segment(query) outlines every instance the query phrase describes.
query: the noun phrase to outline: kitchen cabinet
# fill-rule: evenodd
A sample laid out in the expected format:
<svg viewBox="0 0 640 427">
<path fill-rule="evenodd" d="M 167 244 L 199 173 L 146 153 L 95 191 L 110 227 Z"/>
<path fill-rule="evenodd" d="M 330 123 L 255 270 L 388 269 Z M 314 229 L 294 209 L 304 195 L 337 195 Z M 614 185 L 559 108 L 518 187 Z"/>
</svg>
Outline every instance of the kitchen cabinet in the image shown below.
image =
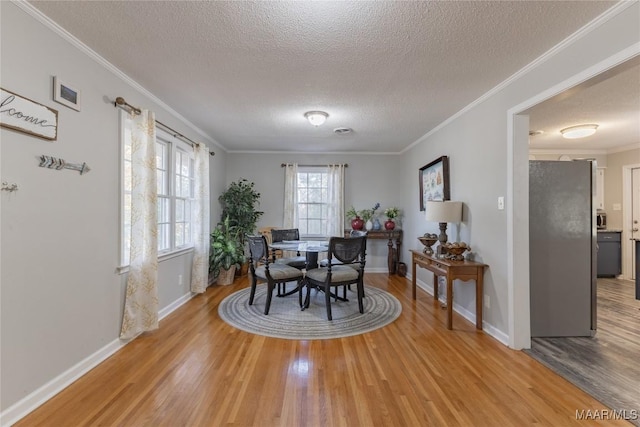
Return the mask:
<svg viewBox="0 0 640 427">
<path fill-rule="evenodd" d="M 599 231 L 597 234 L 597 243 L 598 247 L 597 258 L 597 277 L 614 277 L 621 274 L 621 231 Z"/>
<path fill-rule="evenodd" d="M 604 178 L 604 174 L 605 168 L 597 168 L 596 175 L 596 209 L 604 210 L 604 185 L 605 183 Z"/>
</svg>

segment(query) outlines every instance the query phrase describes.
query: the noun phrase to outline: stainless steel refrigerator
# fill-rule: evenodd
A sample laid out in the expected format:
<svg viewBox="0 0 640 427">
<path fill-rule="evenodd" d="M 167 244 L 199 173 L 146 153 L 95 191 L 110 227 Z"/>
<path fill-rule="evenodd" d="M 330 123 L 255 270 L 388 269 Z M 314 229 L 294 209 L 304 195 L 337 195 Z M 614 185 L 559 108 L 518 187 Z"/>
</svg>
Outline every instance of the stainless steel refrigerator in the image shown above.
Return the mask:
<svg viewBox="0 0 640 427">
<path fill-rule="evenodd" d="M 597 237 L 595 200 L 596 163 L 591 161 L 529 161 L 529 217 L 531 337 L 594 336 L 596 329 L 596 286 L 597 262 L 596 241 Z"/>
</svg>

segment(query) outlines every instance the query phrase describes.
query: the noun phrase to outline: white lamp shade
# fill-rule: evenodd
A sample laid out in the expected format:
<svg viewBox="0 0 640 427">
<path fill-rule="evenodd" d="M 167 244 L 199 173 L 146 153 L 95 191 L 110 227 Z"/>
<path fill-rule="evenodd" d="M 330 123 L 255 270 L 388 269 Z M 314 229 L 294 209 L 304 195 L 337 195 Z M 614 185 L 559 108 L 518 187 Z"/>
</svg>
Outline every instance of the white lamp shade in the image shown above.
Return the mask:
<svg viewBox="0 0 640 427">
<path fill-rule="evenodd" d="M 427 201 L 425 205 L 425 219 L 428 221 L 443 223 L 458 223 L 462 221 L 462 202 L 450 201 Z"/>
</svg>

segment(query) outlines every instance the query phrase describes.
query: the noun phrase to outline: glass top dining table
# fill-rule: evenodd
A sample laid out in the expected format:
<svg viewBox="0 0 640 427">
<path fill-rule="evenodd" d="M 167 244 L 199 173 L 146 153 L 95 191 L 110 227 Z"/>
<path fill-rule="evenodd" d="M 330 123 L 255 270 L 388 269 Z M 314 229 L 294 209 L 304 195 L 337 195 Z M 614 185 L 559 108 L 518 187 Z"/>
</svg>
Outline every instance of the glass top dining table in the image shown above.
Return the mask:
<svg viewBox="0 0 640 427">
<path fill-rule="evenodd" d="M 298 252 L 305 253 L 306 261 L 306 270 L 318 267 L 318 252 L 327 252 L 329 243 L 328 241 L 309 241 L 297 240 L 293 241 L 285 240 L 284 241 L 276 242 L 269 244 L 269 248 L 279 250 Z"/>
</svg>

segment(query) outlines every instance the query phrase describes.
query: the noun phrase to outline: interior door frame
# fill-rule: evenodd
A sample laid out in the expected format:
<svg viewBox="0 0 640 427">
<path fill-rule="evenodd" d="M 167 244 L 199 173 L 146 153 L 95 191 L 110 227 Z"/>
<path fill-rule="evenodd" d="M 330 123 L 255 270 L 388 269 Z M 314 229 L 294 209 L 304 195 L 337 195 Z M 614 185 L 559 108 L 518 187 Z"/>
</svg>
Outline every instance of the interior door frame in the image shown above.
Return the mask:
<svg viewBox="0 0 640 427">
<path fill-rule="evenodd" d="M 532 107 L 579 84 L 635 57 L 640 55 L 640 43 L 636 43 L 575 75 L 523 102 L 507 110 L 507 196 L 512 202 L 507 204 L 507 239 L 508 347 L 518 350 L 531 347 L 530 313 L 529 228 L 528 135 L 528 116 L 522 113 Z"/>
<path fill-rule="evenodd" d="M 632 267 L 633 263 L 633 242 L 631 242 L 630 228 L 632 217 L 632 193 L 633 189 L 632 182 L 632 169 L 640 169 L 640 163 L 636 164 L 623 165 L 622 169 L 623 203 L 622 236 L 621 234 L 622 243 L 622 274 L 624 278 L 631 280 L 634 274 Z"/>
</svg>

